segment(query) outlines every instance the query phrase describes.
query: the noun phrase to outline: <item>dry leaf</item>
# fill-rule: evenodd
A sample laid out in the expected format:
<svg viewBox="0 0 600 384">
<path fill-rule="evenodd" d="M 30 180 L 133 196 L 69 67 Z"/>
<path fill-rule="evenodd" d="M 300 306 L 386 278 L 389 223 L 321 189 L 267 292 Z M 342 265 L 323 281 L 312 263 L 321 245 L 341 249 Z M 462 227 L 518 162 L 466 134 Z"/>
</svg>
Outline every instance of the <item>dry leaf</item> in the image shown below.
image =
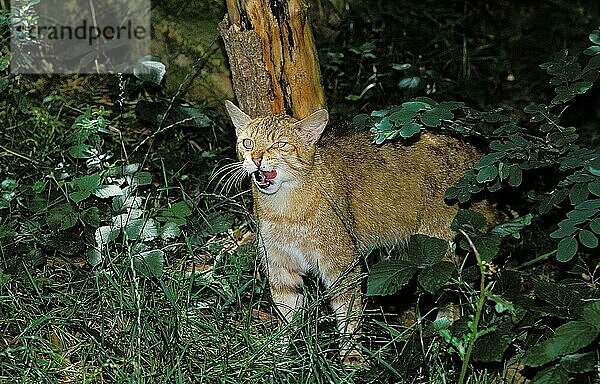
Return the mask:
<svg viewBox="0 0 600 384">
<path fill-rule="evenodd" d="M 274 320 L 273 316 L 270 313 L 256 309 L 252 309 L 252 317 L 264 322 L 270 322 Z"/>
</svg>

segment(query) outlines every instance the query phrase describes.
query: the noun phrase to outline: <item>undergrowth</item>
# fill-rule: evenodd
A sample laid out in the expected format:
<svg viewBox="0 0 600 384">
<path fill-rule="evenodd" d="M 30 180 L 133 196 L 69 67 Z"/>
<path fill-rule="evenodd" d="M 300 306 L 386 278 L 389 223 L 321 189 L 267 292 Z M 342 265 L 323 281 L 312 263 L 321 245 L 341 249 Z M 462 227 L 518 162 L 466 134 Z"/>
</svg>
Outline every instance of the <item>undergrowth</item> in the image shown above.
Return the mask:
<svg viewBox="0 0 600 384">
<path fill-rule="evenodd" d="M 356 124 L 372 127 L 380 141 L 412 136 L 424 127 L 473 134 L 496 141 L 488 155 L 447 194 L 463 204 L 480 191 L 522 187 L 539 160 L 560 163 L 558 187 L 529 195 L 528 204 L 537 204 L 549 220 L 525 212 L 518 218 L 487 232 L 485 218 L 461 209 L 453 228 L 461 234 L 452 251 L 467 257 L 461 266 L 443 260 L 447 245 L 423 236 L 412 237 L 405 255 L 372 254 L 381 260 L 370 267 L 366 292 L 372 297 L 365 312 L 362 347 L 369 365 L 353 371 L 338 362 L 338 341 L 333 318 L 326 305 L 328 295 L 317 283 L 307 284 L 307 307 L 296 323 L 285 327 L 277 319 L 253 247 L 253 227 L 247 186 L 235 196 L 224 196 L 217 185 L 209 185 L 210 177 L 225 157 L 233 157 L 232 133 L 218 112 L 207 104 L 182 102 L 177 94 L 167 97 L 161 94 L 165 67 L 149 58 L 135 76 L 40 76 L 8 75 L 10 56 L 4 39 L 0 61 L 0 175 L 0 382 L 121 383 L 138 382 L 215 383 L 265 382 L 270 383 L 448 383 L 460 381 L 473 383 L 522 382 L 526 377 L 541 382 L 592 382 L 598 371 L 598 257 L 593 252 L 598 217 L 597 152 L 571 146 L 577 139 L 569 126 L 553 131 L 561 113 L 549 112 L 592 87 L 573 78 L 557 94 L 557 104 L 527 106 L 525 111 L 547 136 L 540 140 L 518 126 L 516 117 L 502 111 L 481 112 L 460 102 L 439 102 L 426 97 L 355 119 Z M 454 323 L 435 319 L 437 297 L 442 293 L 458 299 L 464 316 Z M 417 66 L 395 65 L 406 90 Z M 557 246 L 546 234 L 564 213 L 568 219 L 550 238 L 561 239 Z M 437 81 L 436 73 L 420 73 L 418 88 Z M 597 36 L 586 68 L 597 72 Z M 368 62 L 373 45 L 352 48 Z M 360 101 L 363 87 L 357 83 L 347 101 Z M 562 54 L 556 61 L 570 67 L 572 56 Z M 199 75 L 192 67 L 186 81 Z M 478 132 L 482 121 L 492 130 Z"/>
<path fill-rule="evenodd" d="M 389 295 L 398 292 L 416 276 L 419 290 L 426 294 L 438 295 L 445 290 L 460 292 L 465 302 L 461 319 L 453 324 L 436 319 L 433 325 L 462 363 L 458 383 L 467 383 L 467 371 L 476 367 L 475 362 L 518 366 L 505 380 L 522 381 L 531 374 L 533 383 L 593 382 L 598 373 L 600 324 L 598 237 L 600 233 L 600 153 L 597 148 L 587 148 L 580 143 L 577 127 L 563 125 L 560 118 L 576 97 L 589 91 L 597 80 L 600 70 L 600 31 L 595 30 L 588 36 L 592 45 L 585 49 L 583 63 L 565 49 L 553 60 L 540 65 L 551 77 L 550 82 L 555 88 L 555 96 L 546 104 L 528 105 L 523 109 L 532 125 L 540 125 L 536 130 L 519 127 L 519 117 L 508 113 L 499 108 L 489 112 L 481 112 L 468 107 L 463 102 L 449 101 L 438 102 L 426 97 L 418 97 L 397 106 L 354 117 L 354 125 L 370 127 L 376 145 L 388 140 L 412 138 L 423 129 L 438 130 L 487 139 L 490 150 L 460 179 L 446 191 L 445 199 L 463 205 L 485 191 L 491 194 L 518 188 L 525 191 L 528 208 L 518 217 L 486 230 L 488 224 L 482 213 L 460 209 L 451 227 L 458 233 L 457 253 L 466 253 L 463 265 L 457 266 L 442 260 L 447 248 L 443 240 L 417 235 L 411 236 L 405 256 L 382 260 L 372 268 L 369 277 L 368 295 Z M 555 244 L 550 243 L 541 256 L 524 246 L 521 264 L 512 256 L 508 246 L 502 247 L 502 237 L 519 239 L 531 224 L 536 221 L 547 230 L 550 238 L 560 240 Z M 541 183 L 526 182 L 533 171 L 551 169 L 556 176 Z M 535 264 L 545 262 L 554 269 L 551 276 L 536 276 Z M 560 214 L 549 216 L 560 208 Z"/>
</svg>

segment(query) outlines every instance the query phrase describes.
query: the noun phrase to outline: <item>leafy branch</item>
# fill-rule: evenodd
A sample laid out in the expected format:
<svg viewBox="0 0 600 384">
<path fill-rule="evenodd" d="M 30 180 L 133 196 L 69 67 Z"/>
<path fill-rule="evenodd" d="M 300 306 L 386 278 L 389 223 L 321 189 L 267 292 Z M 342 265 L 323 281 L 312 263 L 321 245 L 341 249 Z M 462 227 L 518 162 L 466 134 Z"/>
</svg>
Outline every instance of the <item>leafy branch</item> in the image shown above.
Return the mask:
<svg viewBox="0 0 600 384">
<path fill-rule="evenodd" d="M 426 289 L 422 277 L 432 266 L 424 262 L 428 258 L 414 251 L 413 243 L 421 244 L 426 254 L 439 256 L 435 239 L 413 236 L 409 240 L 408 251 L 397 258 L 381 261 L 371 269 L 368 282 L 368 295 L 390 295 L 405 287 L 417 275 L 417 286 L 423 291 L 434 294 L 448 285 L 455 284 L 451 276 L 458 273 L 458 288 L 474 305 L 466 321 L 443 325 L 435 321 L 433 326 L 463 361 L 458 383 L 465 383 L 469 366 L 474 361 L 488 362 L 516 361 L 537 369 L 531 383 L 567 383 L 571 376 L 593 372 L 597 363 L 599 328 L 597 270 L 597 258 L 590 251 L 599 247 L 600 223 L 600 151 L 583 147 L 578 141 L 577 128 L 563 125 L 561 118 L 576 96 L 584 94 L 592 88 L 600 73 L 600 31 L 595 31 L 588 36 L 593 45 L 582 52 L 589 57 L 584 65 L 566 50 L 559 53 L 555 59 L 539 66 L 549 74 L 556 94 L 549 103 L 526 106 L 523 111 L 528 118 L 527 127 L 520 125 L 520 117 L 498 109 L 482 112 L 455 101 L 438 102 L 426 97 L 415 98 L 400 105 L 356 116 L 353 121 L 354 128 L 370 128 L 375 145 L 381 145 L 390 140 L 416 139 L 422 130 L 442 131 L 488 139 L 489 151 L 451 187 L 446 190 L 445 196 L 450 202 L 467 203 L 477 194 L 518 187 L 528 192 L 527 196 L 536 210 L 487 230 L 487 222 L 482 214 L 459 209 L 451 227 L 460 237 L 456 251 L 474 253 L 477 266 L 450 270 L 450 275 L 440 275 L 438 290 Z M 522 263 L 513 270 L 505 269 L 498 271 L 490 263 L 499 256 L 502 237 L 520 238 L 522 230 L 536 219 L 561 206 L 567 215 L 556 224 L 558 228 L 549 234 L 549 238 L 559 240 L 555 248 Z M 554 255 L 561 268 L 572 268 L 567 272 L 585 279 L 569 279 L 556 283 L 535 280 L 533 292 L 523 296 L 521 281 L 524 269 Z M 556 176 L 540 185 L 524 184 L 524 174 L 540 169 L 551 170 Z M 512 357 L 507 357 L 510 345 L 518 346 Z"/>
</svg>

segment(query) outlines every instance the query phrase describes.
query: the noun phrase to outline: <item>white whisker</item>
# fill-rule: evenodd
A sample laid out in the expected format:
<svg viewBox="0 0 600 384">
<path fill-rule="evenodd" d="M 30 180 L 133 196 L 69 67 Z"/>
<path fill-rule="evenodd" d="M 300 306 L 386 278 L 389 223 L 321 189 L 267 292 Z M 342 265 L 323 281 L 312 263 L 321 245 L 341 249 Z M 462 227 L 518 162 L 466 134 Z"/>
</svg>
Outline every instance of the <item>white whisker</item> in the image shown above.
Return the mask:
<svg viewBox="0 0 600 384">
<path fill-rule="evenodd" d="M 225 191 L 225 194 L 229 194 L 232 188 L 233 188 L 237 185 L 238 181 L 241 181 L 246 176 L 246 172 L 241 168 L 240 168 L 230 174 L 229 178 L 224 182 L 221 189 L 221 193 Z"/>
<path fill-rule="evenodd" d="M 214 186 L 220 185 L 219 194 L 228 194 L 235 187 L 239 186 L 248 173 L 242 168 L 242 162 L 235 162 L 224 166 L 217 170 L 212 176 L 210 180 L 209 184 L 218 179 Z"/>
<path fill-rule="evenodd" d="M 219 179 L 216 183 L 217 186 L 225 181 L 226 181 L 234 174 L 235 174 L 240 171 L 241 168 L 234 168 L 226 171 L 221 174 Z"/>
<path fill-rule="evenodd" d="M 216 178 L 220 176 L 224 173 L 226 173 L 231 170 L 234 169 L 240 168 L 242 166 L 242 162 L 238 161 L 233 163 L 227 164 L 221 167 L 215 171 L 209 180 L 209 184 L 213 182 Z"/>
</svg>

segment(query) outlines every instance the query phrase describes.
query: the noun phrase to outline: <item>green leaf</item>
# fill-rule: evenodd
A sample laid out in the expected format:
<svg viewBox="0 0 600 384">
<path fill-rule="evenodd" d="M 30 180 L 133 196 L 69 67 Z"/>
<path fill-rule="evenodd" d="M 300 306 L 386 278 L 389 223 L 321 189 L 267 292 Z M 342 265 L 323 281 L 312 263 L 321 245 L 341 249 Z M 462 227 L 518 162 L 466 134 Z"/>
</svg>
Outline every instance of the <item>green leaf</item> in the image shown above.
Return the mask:
<svg viewBox="0 0 600 384">
<path fill-rule="evenodd" d="M 483 157 L 475 164 L 473 168 L 478 170 L 484 168 L 485 168 L 495 163 L 499 160 L 503 158 L 506 154 L 502 152 L 491 152 Z"/>
<path fill-rule="evenodd" d="M 531 116 L 529 120 L 531 122 L 540 122 L 545 120 L 545 116 L 541 114 L 538 114 Z"/>
<path fill-rule="evenodd" d="M 590 223 L 590 227 L 594 233 L 599 234 L 600 234 L 600 218 L 594 218 Z"/>
<path fill-rule="evenodd" d="M 7 191 L 11 191 L 15 190 L 18 185 L 18 181 L 14 179 L 8 178 L 7 178 L 0 183 L 0 189 L 3 190 Z"/>
<path fill-rule="evenodd" d="M 9 224 L 0 224 L 0 239 L 7 238 L 12 238 L 12 237 L 16 236 L 16 230 L 15 232 L 10 222 Z"/>
<path fill-rule="evenodd" d="M 160 232 L 160 236 L 163 240 L 167 240 L 169 239 L 178 237 L 181 233 L 181 231 L 177 225 L 175 223 L 171 222 L 166 222 L 160 229 L 159 234 Z"/>
<path fill-rule="evenodd" d="M 558 327 L 553 336 L 535 345 L 526 352 L 524 359 L 526 365 L 535 367 L 543 365 L 552 361 L 559 357 L 576 352 L 594 341 L 598 335 L 598 331 L 594 326 L 582 321 L 572 321 Z"/>
<path fill-rule="evenodd" d="M 596 196 L 600 196 L 600 180 L 595 180 L 597 181 L 592 182 L 587 185 L 589 192 Z"/>
<path fill-rule="evenodd" d="M 562 226 L 560 223 L 563 223 L 567 221 L 571 221 L 573 225 L 581 224 L 587 221 L 591 217 L 595 215 L 599 211 L 595 210 L 585 210 L 575 209 L 567 213 L 568 220 L 564 220 L 560 222 L 558 226 Z M 570 226 L 571 224 L 567 225 Z"/>
<path fill-rule="evenodd" d="M 558 244 L 556 257 L 558 261 L 565 262 L 570 261 L 577 252 L 578 248 L 578 243 L 576 239 L 572 237 L 565 237 Z"/>
<path fill-rule="evenodd" d="M 497 234 L 501 236 L 506 236 L 510 235 L 518 240 L 521 236 L 520 235 L 521 230 L 526 226 L 531 224 L 531 222 L 533 215 L 528 213 L 527 215 L 520 217 L 516 218 L 505 223 L 499 225 L 493 228 L 490 232 Z"/>
<path fill-rule="evenodd" d="M 77 216 L 72 206 L 68 203 L 64 203 L 52 209 L 48 212 L 47 221 L 48 226 L 52 231 L 63 230 L 73 227 L 77 221 Z"/>
<path fill-rule="evenodd" d="M 586 183 L 595 181 L 596 179 L 595 175 L 589 173 L 582 170 L 580 170 L 567 177 L 567 180 L 576 183 Z"/>
<path fill-rule="evenodd" d="M 96 243 L 101 250 L 103 244 L 107 244 L 112 241 L 116 239 L 120 233 L 120 228 L 116 228 L 111 226 L 102 226 L 97 228 L 95 232 L 95 237 Z"/>
<path fill-rule="evenodd" d="M 128 176 L 133 175 L 138 172 L 142 164 L 138 163 L 132 163 L 123 166 L 121 171 L 123 176 Z"/>
<path fill-rule="evenodd" d="M 511 318 L 515 318 L 517 315 L 517 311 L 514 304 L 510 301 L 509 301 L 498 295 L 490 294 L 489 297 L 495 303 L 494 308 L 497 313 L 500 314 L 507 312 L 511 315 Z"/>
<path fill-rule="evenodd" d="M 372 111 L 371 116 L 374 117 L 383 117 L 387 115 L 390 112 L 389 109 L 384 109 L 380 110 Z"/>
<path fill-rule="evenodd" d="M 369 120 L 369 115 L 365 114 L 361 114 L 357 115 L 352 119 L 351 126 L 353 129 L 360 130 L 365 129 Z"/>
<path fill-rule="evenodd" d="M 113 197 L 112 202 L 112 207 L 116 212 L 120 212 L 124 210 L 129 208 L 136 209 L 140 208 L 142 204 L 142 197 L 136 196 L 137 190 L 130 186 L 122 189 L 122 195 L 117 196 Z"/>
<path fill-rule="evenodd" d="M 501 189 L 501 182 L 500 180 L 496 180 L 493 184 L 487 186 L 487 189 L 491 192 L 495 192 Z"/>
<path fill-rule="evenodd" d="M 234 216 L 231 214 L 226 214 L 220 213 L 222 214 L 215 214 L 208 217 L 206 225 L 208 233 L 212 235 L 225 232 L 232 228 L 234 221 Z"/>
<path fill-rule="evenodd" d="M 587 230 L 584 229 L 579 232 L 579 240 L 581 244 L 588 248 L 596 248 L 598 245 L 598 238 L 591 231 Z"/>
<path fill-rule="evenodd" d="M 86 259 L 88 263 L 89 264 L 93 267 L 95 267 L 99 265 L 102 261 L 102 256 L 101 252 L 97 249 L 93 248 L 86 252 Z"/>
<path fill-rule="evenodd" d="M 408 123 L 403 125 L 399 131 L 400 136 L 404 138 L 409 138 L 416 134 L 420 132 L 421 128 L 420 124 L 414 123 Z"/>
<path fill-rule="evenodd" d="M 600 300 L 597 300 L 585 305 L 583 311 L 583 319 L 590 324 L 596 327 L 596 329 L 600 330 Z"/>
<path fill-rule="evenodd" d="M 152 183 L 152 176 L 150 172 L 143 171 L 135 174 L 134 174 L 130 183 L 133 186 L 139 186 L 148 185 Z"/>
<path fill-rule="evenodd" d="M 88 191 L 90 192 L 94 190 L 99 187 L 101 179 L 101 173 L 95 173 L 95 174 L 83 176 L 78 178 L 76 178 L 71 181 L 71 185 L 77 188 L 82 191 Z"/>
<path fill-rule="evenodd" d="M 371 296 L 378 295 L 391 295 L 397 292 L 407 284 L 418 269 L 402 260 L 383 260 L 371 268 L 368 278 L 367 285 L 367 295 Z"/>
<path fill-rule="evenodd" d="M 579 204 L 575 207 L 575 209 L 582 210 L 595 210 L 600 209 L 600 199 L 594 199 L 592 200 L 587 200 Z"/>
<path fill-rule="evenodd" d="M 82 201 L 90 197 L 91 193 L 99 187 L 101 179 L 101 173 L 95 173 L 95 174 L 83 176 L 78 178 L 73 179 L 70 183 L 73 188 L 78 189 L 68 195 L 73 201 L 77 203 Z"/>
<path fill-rule="evenodd" d="M 581 354 L 575 354 L 566 356 L 560 359 L 560 366 L 569 372 L 574 373 L 584 373 L 593 371 L 596 367 L 596 354 L 592 352 Z"/>
<path fill-rule="evenodd" d="M 510 333 L 497 331 L 493 331 L 482 336 L 477 339 L 473 353 L 474 360 L 484 362 L 501 362 L 505 352 L 512 340 L 512 336 Z"/>
<path fill-rule="evenodd" d="M 420 234 L 410 235 L 407 249 L 407 253 L 410 260 L 415 266 L 421 267 L 430 266 L 442 260 L 446 254 L 448 247 L 447 241 L 440 239 Z"/>
<path fill-rule="evenodd" d="M 512 165 L 510 168 L 509 174 L 509 178 L 508 182 L 510 186 L 514 187 L 518 187 L 522 182 L 522 170 L 516 165 Z"/>
<path fill-rule="evenodd" d="M 399 88 L 404 89 L 413 89 L 418 87 L 421 83 L 421 78 L 417 76 L 413 77 L 410 77 L 401 79 L 398 84 Z"/>
<path fill-rule="evenodd" d="M 454 118 L 454 114 L 448 110 L 440 107 L 441 106 L 437 106 L 432 109 L 425 112 L 420 115 L 420 119 L 422 123 L 430 127 L 438 127 L 441 125 L 441 121 L 446 120 L 450 120 Z"/>
<path fill-rule="evenodd" d="M 536 104 L 532 104 L 527 106 L 522 110 L 526 113 L 529 114 L 534 114 L 540 112 L 546 114 L 548 113 L 548 108 L 546 105 L 542 104 L 534 105 Z"/>
<path fill-rule="evenodd" d="M 44 182 L 40 181 L 36 181 L 32 186 L 32 190 L 35 194 L 39 194 L 43 192 L 45 188 L 45 186 Z"/>
<path fill-rule="evenodd" d="M 587 184 L 583 183 L 576 183 L 571 189 L 569 193 L 569 197 L 571 204 L 576 205 L 577 205 L 581 203 L 586 200 L 589 194 L 588 187 L 587 189 Z"/>
<path fill-rule="evenodd" d="M 94 227 L 98 227 L 100 223 L 100 220 L 99 211 L 98 207 L 93 206 L 81 212 L 80 217 L 83 222 L 88 225 Z"/>
<path fill-rule="evenodd" d="M 475 247 L 478 251 L 482 259 L 489 262 L 498 254 L 501 241 L 501 239 L 498 235 L 489 233 L 491 234 L 481 234 L 477 236 L 472 237 L 471 239 Z M 468 243 L 464 239 L 461 242 L 461 247 L 466 250 L 470 248 Z"/>
<path fill-rule="evenodd" d="M 409 63 L 405 63 L 403 64 L 392 64 L 392 68 L 396 70 L 402 71 L 408 69 L 409 69 L 413 66 Z"/>
<path fill-rule="evenodd" d="M 552 282 L 539 281 L 535 283 L 534 289 L 536 297 L 547 302 L 553 306 L 570 311 L 579 306 L 581 302 L 578 293 L 565 285 Z"/>
<path fill-rule="evenodd" d="M 600 32 L 598 31 L 593 31 L 593 32 L 589 34 L 589 40 L 593 43 L 597 45 L 600 45 Z"/>
<path fill-rule="evenodd" d="M 155 219 L 160 222 L 171 222 L 178 226 L 183 226 L 187 224 L 187 220 L 185 218 L 181 218 L 173 216 L 159 216 L 155 217 Z M 206 232 L 209 233 L 209 232 L 211 231 Z"/>
<path fill-rule="evenodd" d="M 438 104 L 437 107 L 443 110 L 451 111 L 454 110 L 461 108 L 465 106 L 465 102 L 449 101 L 445 101 Z"/>
<path fill-rule="evenodd" d="M 464 203 L 470 200 L 471 194 L 468 190 L 463 190 L 461 191 L 460 191 L 457 197 L 459 203 Z"/>
<path fill-rule="evenodd" d="M 572 235 L 580 229 L 574 226 L 564 226 L 566 227 L 561 227 L 555 231 L 550 234 L 551 239 L 552 238 L 559 239 L 567 237 Z"/>
<path fill-rule="evenodd" d="M 557 365 L 548 368 L 536 374 L 532 380 L 530 384 L 568 384 L 569 380 L 568 374 L 566 370 L 559 365 Z"/>
<path fill-rule="evenodd" d="M 481 213 L 463 209 L 459 209 L 451 225 L 451 229 L 455 231 L 459 231 L 461 229 L 466 229 L 470 231 L 475 231 L 479 230 L 483 228 L 487 225 L 487 221 Z"/>
<path fill-rule="evenodd" d="M 505 180 L 509 177 L 510 167 L 510 166 L 503 162 L 501 162 L 498 164 L 498 168 L 499 178 L 501 181 Z"/>
<path fill-rule="evenodd" d="M 5 273 L 5 272 L 1 267 L 0 270 L 0 287 L 11 280 L 11 275 Z"/>
<path fill-rule="evenodd" d="M 549 198 L 543 199 L 540 205 L 540 213 L 544 214 L 549 212 L 551 208 L 555 205 L 560 204 L 567 197 L 569 193 L 567 189 L 559 189 L 551 193 Z"/>
<path fill-rule="evenodd" d="M 511 299 L 519 295 L 521 291 L 521 275 L 518 271 L 503 269 L 497 275 L 497 284 L 495 287 L 495 292 L 500 295 L 508 299 Z"/>
<path fill-rule="evenodd" d="M 145 251 L 134 255 L 134 267 L 141 273 L 147 277 L 155 276 L 153 277 L 160 277 L 163 272 L 164 256 L 164 252 L 160 250 L 156 249 L 155 250 Z"/>
<path fill-rule="evenodd" d="M 73 202 L 78 203 L 84 200 L 85 200 L 91 196 L 91 192 L 87 190 L 83 190 L 85 191 L 79 191 L 73 192 L 69 194 L 69 197 Z"/>
<path fill-rule="evenodd" d="M 9 76 L 4 76 L 0 78 L 0 93 L 2 93 L 5 91 L 9 84 L 10 83 Z M 6 68 L 2 68 L 5 66 L 2 66 L 0 70 L 4 71 L 3 70 Z M 4 25 L 6 25 L 5 23 Z"/>
<path fill-rule="evenodd" d="M 384 117 L 383 119 L 374 125 L 374 128 L 377 133 L 383 134 L 383 138 L 384 140 L 389 138 L 389 136 L 392 132 L 393 126 L 390 121 L 388 117 Z"/>
<path fill-rule="evenodd" d="M 172 214 L 174 216 L 182 218 L 189 216 L 192 212 L 190 208 L 190 204 L 186 201 L 181 201 L 176 203 L 172 204 L 169 210 Z"/>
<path fill-rule="evenodd" d="M 92 146 L 84 144 L 77 144 L 79 145 L 74 145 L 68 148 L 68 152 L 72 157 L 80 159 L 86 159 L 92 157 L 93 149 L 94 149 Z"/>
<path fill-rule="evenodd" d="M 95 189 L 92 193 L 96 196 L 100 198 L 107 198 L 122 195 L 122 191 L 120 187 L 116 185 L 102 185 Z"/>
<path fill-rule="evenodd" d="M 532 142 L 519 135 L 510 135 L 510 140 L 518 147 L 524 148 L 528 148 L 532 147 Z"/>
<path fill-rule="evenodd" d="M 126 213 L 120 214 L 112 217 L 111 220 L 112 227 L 117 228 L 121 228 L 125 226 L 135 219 L 139 219 L 143 214 L 143 211 L 139 209 L 129 209 Z"/>
<path fill-rule="evenodd" d="M 482 183 L 494 180 L 498 175 L 498 169 L 495 165 L 491 165 L 481 169 L 477 174 L 477 175 L 476 179 L 478 183 Z"/>
<path fill-rule="evenodd" d="M 190 121 L 189 125 L 193 127 L 201 128 L 210 127 L 211 121 L 209 117 L 197 108 L 190 106 L 176 106 L 175 111 L 181 114 L 181 118 L 179 121 L 183 122 L 187 120 Z"/>
<path fill-rule="evenodd" d="M 143 81 L 147 81 L 155 84 L 160 85 L 164 76 L 166 73 L 166 68 L 164 64 L 150 57 L 145 57 L 137 63 L 134 67 L 133 72 L 135 76 L 139 79 Z"/>
<path fill-rule="evenodd" d="M 158 229 L 156 221 L 152 219 L 136 219 L 128 221 L 124 228 L 124 232 L 129 240 L 137 240 L 146 241 L 154 239 L 158 236 Z"/>
<path fill-rule="evenodd" d="M 444 198 L 450 200 L 451 200 L 457 197 L 460 191 L 459 189 L 453 186 L 451 186 L 445 191 L 445 195 Z"/>
<path fill-rule="evenodd" d="M 440 261 L 440 262 L 424 268 L 420 271 L 417 278 L 420 286 L 426 291 L 433 294 L 436 292 L 450 279 L 455 268 L 451 262 L 445 261 Z"/>
</svg>

